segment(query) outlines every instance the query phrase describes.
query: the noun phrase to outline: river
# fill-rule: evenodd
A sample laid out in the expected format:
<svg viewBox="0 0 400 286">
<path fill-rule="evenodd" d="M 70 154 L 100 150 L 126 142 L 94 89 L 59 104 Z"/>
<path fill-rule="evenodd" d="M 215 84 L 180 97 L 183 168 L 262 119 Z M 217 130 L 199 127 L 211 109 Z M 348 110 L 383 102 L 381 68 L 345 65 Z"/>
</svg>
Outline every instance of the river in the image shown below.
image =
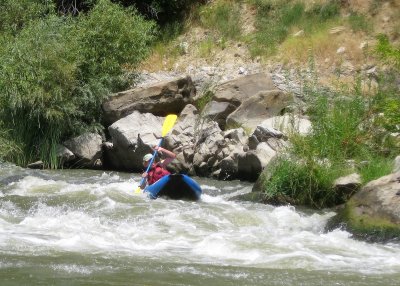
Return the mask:
<svg viewBox="0 0 400 286">
<path fill-rule="evenodd" d="M 162 199 L 152 200 L 134 191 L 140 178 L 138 174 L 84 170 L 73 170 L 43 171 L 22 169 L 8 164 L 0 164 L 0 285 L 222 285 L 400 285 L 400 245 L 393 243 L 369 243 L 353 239 L 348 232 L 338 229 L 328 233 L 323 231 L 328 219 L 335 214 L 329 210 L 317 212 L 286 206 L 281 207 L 229 200 L 234 196 L 251 191 L 252 184 L 237 181 L 225 182 L 196 178 L 203 188 L 204 193 L 200 202 L 175 201 Z"/>
</svg>

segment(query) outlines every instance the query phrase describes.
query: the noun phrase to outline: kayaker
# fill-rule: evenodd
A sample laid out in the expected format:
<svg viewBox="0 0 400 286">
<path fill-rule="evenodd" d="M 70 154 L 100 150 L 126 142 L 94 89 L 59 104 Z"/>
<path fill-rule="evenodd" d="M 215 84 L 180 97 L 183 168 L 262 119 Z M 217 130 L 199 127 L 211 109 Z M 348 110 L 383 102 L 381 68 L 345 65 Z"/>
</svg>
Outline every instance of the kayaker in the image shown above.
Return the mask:
<svg viewBox="0 0 400 286">
<path fill-rule="evenodd" d="M 157 162 L 153 161 L 152 167 L 150 168 L 149 173 L 145 172 L 142 174 L 142 178 L 145 178 L 142 185 L 140 185 L 140 188 L 143 189 L 148 185 L 150 185 L 156 182 L 163 177 L 171 173 L 167 170 L 166 171 L 166 166 L 175 159 L 176 155 L 172 152 L 159 146 L 155 146 L 154 148 L 160 155 L 164 155 L 166 157 L 163 161 Z M 147 168 L 153 156 L 150 152 L 143 157 L 143 167 Z"/>
</svg>

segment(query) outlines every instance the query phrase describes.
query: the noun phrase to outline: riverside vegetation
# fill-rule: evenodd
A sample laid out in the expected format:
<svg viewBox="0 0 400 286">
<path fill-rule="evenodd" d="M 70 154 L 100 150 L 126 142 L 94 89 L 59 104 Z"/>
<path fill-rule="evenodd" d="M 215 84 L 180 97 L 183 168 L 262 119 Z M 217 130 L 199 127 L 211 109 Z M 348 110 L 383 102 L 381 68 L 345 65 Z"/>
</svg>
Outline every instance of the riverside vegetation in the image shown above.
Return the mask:
<svg viewBox="0 0 400 286">
<path fill-rule="evenodd" d="M 395 40 L 399 35 L 377 34 L 368 16 L 378 12 L 376 1 L 370 1 L 368 14 L 352 11 L 344 1 L 328 0 L 309 4 L 305 1 L 284 0 L 280 1 L 259 0 L 237 1 L 220 0 L 209 3 L 186 0 L 164 1 L 126 1 L 92 0 L 78 6 L 64 6 L 58 1 L 5 0 L 0 5 L 0 17 L 4 20 L 0 25 L 0 158 L 23 166 L 40 158 L 48 168 L 57 168 L 56 145 L 64 140 L 88 130 L 103 133 L 101 104 L 110 93 L 125 89 L 134 83 L 138 70 L 144 67 L 169 68 L 185 54 L 178 38 L 189 33 L 194 26 L 209 31 L 197 44 L 198 48 L 190 53 L 209 62 L 216 52 L 223 52 L 236 43 L 247 46 L 251 58 L 259 58 L 261 62 L 292 61 L 300 67 L 308 66 L 306 76 L 299 72 L 303 84 L 302 95 L 306 108 L 301 112 L 308 115 L 313 124 L 313 131 L 307 136 L 290 135 L 290 146 L 285 155 L 275 161 L 274 165 L 261 175 L 265 197 L 280 195 L 287 201 L 319 208 L 343 203 L 343 198 L 338 197 L 332 186 L 335 179 L 357 170 L 365 183 L 391 172 L 393 158 L 400 153 L 399 143 L 395 136 L 400 130 L 400 97 L 399 93 L 400 49 Z M 330 55 L 332 40 L 322 35 L 336 25 L 345 25 L 353 33 L 374 37 L 376 44 L 361 52 L 354 52 L 354 57 L 360 60 L 373 58 L 377 65 L 385 66 L 381 73 L 375 75 L 376 87 L 364 73 L 354 73 L 351 83 L 322 86 L 319 79 L 321 71 L 314 65 Z M 245 4 L 254 16 L 254 24 L 246 32 L 241 11 Z M 340 83 L 340 58 L 336 72 L 330 83 Z M 203 107 L 211 91 L 206 91 L 204 99 L 198 101 Z M 294 31 L 303 31 L 305 37 L 292 37 Z M 350 11 L 348 18 L 342 16 Z"/>
</svg>

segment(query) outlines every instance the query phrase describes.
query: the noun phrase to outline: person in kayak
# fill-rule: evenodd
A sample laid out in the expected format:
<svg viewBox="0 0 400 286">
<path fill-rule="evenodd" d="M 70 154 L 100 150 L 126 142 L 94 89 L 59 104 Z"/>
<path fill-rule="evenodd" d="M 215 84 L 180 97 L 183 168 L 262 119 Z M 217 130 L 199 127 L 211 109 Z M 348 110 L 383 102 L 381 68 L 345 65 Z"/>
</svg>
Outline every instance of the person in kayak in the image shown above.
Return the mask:
<svg viewBox="0 0 400 286">
<path fill-rule="evenodd" d="M 159 162 L 154 161 L 148 173 L 146 172 L 142 173 L 142 178 L 145 178 L 142 185 L 140 185 L 140 188 L 143 189 L 148 185 L 150 185 L 156 182 L 163 177 L 171 173 L 167 170 L 166 171 L 166 166 L 176 158 L 176 154 L 168 150 L 158 146 L 153 148 L 161 155 L 165 155 L 166 157 L 165 159 Z M 143 167 L 147 168 L 153 156 L 150 152 L 143 157 Z"/>
</svg>

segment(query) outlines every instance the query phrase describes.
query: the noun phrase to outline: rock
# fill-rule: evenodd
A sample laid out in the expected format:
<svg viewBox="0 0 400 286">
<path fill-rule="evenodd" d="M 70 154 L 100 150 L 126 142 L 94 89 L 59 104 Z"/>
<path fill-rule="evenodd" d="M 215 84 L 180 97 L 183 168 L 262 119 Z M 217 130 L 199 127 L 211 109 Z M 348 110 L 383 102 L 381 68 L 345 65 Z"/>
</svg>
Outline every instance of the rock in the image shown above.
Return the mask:
<svg viewBox="0 0 400 286">
<path fill-rule="evenodd" d="M 274 129 L 271 129 L 265 128 L 261 126 L 257 126 L 253 133 L 249 138 L 248 141 L 248 145 L 251 150 L 255 150 L 260 142 L 266 142 L 273 137 L 280 138 L 284 135 L 282 133 Z"/>
<path fill-rule="evenodd" d="M 311 121 L 306 118 L 296 115 L 286 114 L 282 116 L 277 116 L 267 119 L 260 123 L 260 127 L 270 131 L 270 133 L 281 134 L 287 135 L 294 132 L 304 136 L 309 134 L 312 130 L 312 126 Z M 280 138 L 283 136 L 275 136 L 274 137 Z"/>
<path fill-rule="evenodd" d="M 370 182 L 352 197 L 346 204 L 344 210 L 340 212 L 339 216 L 346 225 L 347 229 L 352 232 L 355 236 L 364 238 L 371 241 L 376 241 L 399 240 L 400 236 L 400 196 L 398 194 L 400 190 L 400 171 L 380 178 Z"/>
<path fill-rule="evenodd" d="M 43 161 L 37 161 L 32 163 L 31 163 L 27 165 L 27 168 L 34 169 L 42 169 L 44 168 L 44 164 Z"/>
<path fill-rule="evenodd" d="M 239 126 L 245 129 L 253 130 L 264 120 L 268 118 L 276 116 L 282 113 L 285 108 L 291 103 L 293 102 L 293 96 L 287 93 L 283 92 L 279 90 L 274 90 L 268 91 L 261 92 L 244 100 L 242 104 L 233 112 L 227 117 L 227 125 L 230 126 L 237 127 Z"/>
<path fill-rule="evenodd" d="M 351 62 L 347 61 L 345 61 L 341 66 L 341 70 L 342 74 L 347 75 L 349 75 L 353 74 L 354 70 L 355 70 L 353 64 Z"/>
<path fill-rule="evenodd" d="M 238 171 L 238 161 L 234 158 L 232 156 L 228 156 L 222 160 L 221 161 L 219 165 L 220 169 L 219 170 L 219 174 L 218 179 L 227 180 L 225 179 L 230 179 L 232 176 L 233 174 L 235 177 Z"/>
<path fill-rule="evenodd" d="M 361 41 L 359 48 L 362 50 L 366 49 L 368 46 L 368 42 L 367 41 L 363 41 L 362 43 Z"/>
<path fill-rule="evenodd" d="M 102 105 L 105 123 L 109 125 L 126 116 L 136 111 L 143 113 L 151 113 L 157 116 L 165 116 L 169 114 L 179 114 L 188 103 L 192 103 L 196 92 L 191 79 L 188 75 L 187 77 L 181 77 L 171 81 L 165 82 L 160 82 L 147 87 L 142 87 L 118 93 L 112 97 Z"/>
<path fill-rule="evenodd" d="M 242 128 L 238 128 L 236 129 L 231 129 L 224 132 L 223 133 L 224 138 L 230 139 L 232 143 L 233 142 L 237 144 L 242 145 L 248 144 L 247 143 L 247 137 L 244 129 Z"/>
<path fill-rule="evenodd" d="M 359 174 L 355 173 L 354 173 L 347 176 L 336 179 L 334 183 L 334 188 L 337 194 L 337 197 L 340 198 L 337 202 L 337 204 L 341 204 L 346 202 L 352 195 L 358 191 L 361 185 L 361 178 Z"/>
<path fill-rule="evenodd" d="M 93 133 L 84 133 L 84 134 L 66 141 L 62 144 L 66 147 L 75 155 L 75 159 L 72 164 L 76 167 L 93 167 L 98 168 L 100 164 L 98 160 L 102 160 L 102 138 L 99 134 Z"/>
<path fill-rule="evenodd" d="M 338 54 L 342 54 L 345 53 L 346 49 L 345 47 L 340 47 L 338 48 L 336 53 Z"/>
<path fill-rule="evenodd" d="M 239 69 L 238 73 L 240 74 L 247 75 L 248 74 L 247 70 L 243 67 L 239 67 Z"/>
<path fill-rule="evenodd" d="M 304 35 L 304 30 L 301 30 L 293 34 L 293 37 L 299 37 Z"/>
<path fill-rule="evenodd" d="M 395 173 L 400 171 L 400 156 L 397 156 L 394 161 L 394 165 L 393 172 L 395 172 Z"/>
<path fill-rule="evenodd" d="M 371 77 L 377 78 L 378 74 L 377 73 L 377 68 L 378 67 L 374 66 L 372 67 L 367 70 L 366 69 L 366 74 Z"/>
<path fill-rule="evenodd" d="M 224 102 L 210 101 L 205 107 L 203 112 L 203 116 L 208 119 L 216 121 L 222 130 L 224 130 L 225 129 L 226 121 L 227 116 L 235 110 L 236 108 L 234 105 L 228 102 Z"/>
<path fill-rule="evenodd" d="M 346 30 L 346 27 L 342 26 L 336 26 L 338 27 L 331 28 L 329 32 L 331 34 L 338 34 Z"/>
<path fill-rule="evenodd" d="M 145 154 L 152 152 L 151 146 L 158 145 L 164 118 L 155 116 L 149 113 L 142 114 L 135 110 L 133 113 L 113 123 L 108 129 L 112 140 L 113 148 L 109 150 L 105 150 L 107 165 L 115 169 L 141 171 L 143 170 L 142 159 Z"/>
<path fill-rule="evenodd" d="M 188 42 L 181 42 L 179 45 L 179 46 L 184 54 L 188 54 L 189 45 Z"/>
<path fill-rule="evenodd" d="M 275 157 L 277 153 L 266 143 L 260 143 L 255 150 L 247 151 L 249 152 L 239 154 L 238 159 L 238 178 L 247 179 L 245 180 L 256 181 L 264 167 Z"/>
<path fill-rule="evenodd" d="M 235 79 L 224 83 L 216 87 L 215 94 L 213 100 L 220 102 L 228 102 L 232 104 L 237 107 L 245 100 L 250 97 L 262 91 L 274 90 L 276 88 L 270 76 L 264 73 L 256 73 Z"/>
<path fill-rule="evenodd" d="M 176 153 L 189 149 L 193 150 L 195 142 L 195 137 L 200 135 L 199 129 L 201 129 L 202 125 L 201 119 L 198 111 L 194 105 L 188 104 L 184 108 L 179 116 L 177 121 L 173 128 L 165 139 L 165 145 L 167 149 L 172 150 Z"/>
<path fill-rule="evenodd" d="M 59 144 L 58 146 L 57 144 L 56 154 L 58 155 L 56 155 L 59 160 L 61 165 L 63 165 L 72 161 L 76 158 L 76 157 L 73 152 L 64 146 Z"/>
</svg>

